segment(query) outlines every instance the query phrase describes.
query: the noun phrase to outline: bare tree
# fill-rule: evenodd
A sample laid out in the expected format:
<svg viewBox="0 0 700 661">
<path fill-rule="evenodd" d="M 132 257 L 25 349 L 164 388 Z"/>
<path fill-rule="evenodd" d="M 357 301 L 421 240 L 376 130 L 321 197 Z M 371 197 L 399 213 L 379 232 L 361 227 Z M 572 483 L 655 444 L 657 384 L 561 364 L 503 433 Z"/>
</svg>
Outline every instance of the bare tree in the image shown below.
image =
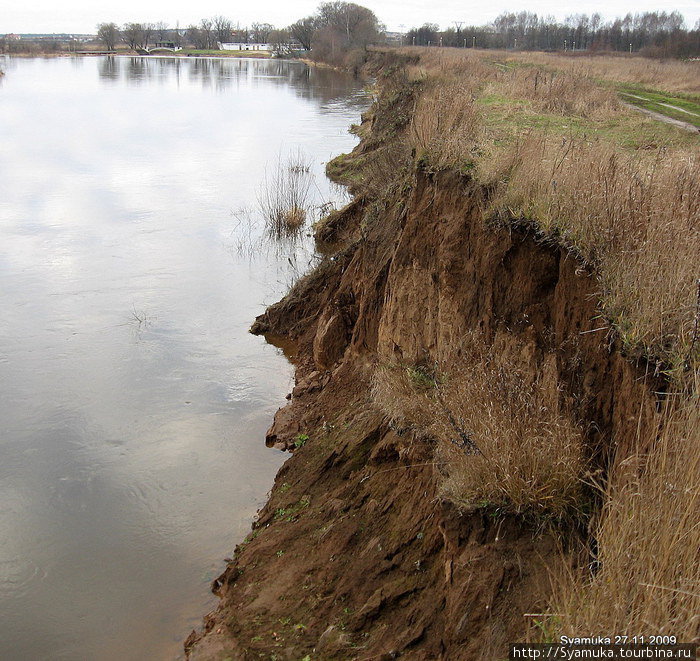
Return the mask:
<svg viewBox="0 0 700 661">
<path fill-rule="evenodd" d="M 205 49 L 204 37 L 201 30 L 198 26 L 193 25 L 189 25 L 185 31 L 185 36 L 186 42 L 192 45 L 196 49 Z"/>
<path fill-rule="evenodd" d="M 266 43 L 270 44 L 272 54 L 277 57 L 284 57 L 291 54 L 290 35 L 288 30 L 271 30 L 267 37 Z"/>
<path fill-rule="evenodd" d="M 214 45 L 213 19 L 201 19 L 199 28 L 202 34 L 203 40 L 203 44 L 202 48 L 207 49 L 212 49 Z"/>
<path fill-rule="evenodd" d="M 232 22 L 228 19 L 222 16 L 216 16 L 211 20 L 216 39 L 220 43 L 226 43 L 231 41 L 232 37 Z"/>
<path fill-rule="evenodd" d="M 115 51 L 116 43 L 119 37 L 119 28 L 115 23 L 111 22 L 109 23 L 100 23 L 97 27 L 97 37 L 104 45 L 106 50 L 111 51 Z"/>
<path fill-rule="evenodd" d="M 152 35 L 154 30 L 154 25 L 151 23 L 143 23 L 142 44 L 142 48 L 146 48 L 151 40 Z"/>
<path fill-rule="evenodd" d="M 155 23 L 153 27 L 157 36 L 158 40 L 162 42 L 166 40 L 168 36 L 169 30 L 167 23 L 160 21 Z"/>
<path fill-rule="evenodd" d="M 121 31 L 123 41 L 127 44 L 130 49 L 134 50 L 142 46 L 141 45 L 143 40 L 143 24 L 130 22 L 124 25 Z"/>
<path fill-rule="evenodd" d="M 270 34 L 275 30 L 274 26 L 268 23 L 252 23 L 250 30 L 253 42 L 258 43 L 268 43 Z"/>
<path fill-rule="evenodd" d="M 292 37 L 298 41 L 305 50 L 310 51 L 313 37 L 316 30 L 317 24 L 316 18 L 311 16 L 299 20 L 289 27 L 289 31 Z"/>
<path fill-rule="evenodd" d="M 318 27 L 328 27 L 339 36 L 343 35 L 348 47 L 364 46 L 376 40 L 379 34 L 379 22 L 375 14 L 370 10 L 357 4 L 339 1 L 321 3 L 317 11 L 318 21 Z"/>
</svg>

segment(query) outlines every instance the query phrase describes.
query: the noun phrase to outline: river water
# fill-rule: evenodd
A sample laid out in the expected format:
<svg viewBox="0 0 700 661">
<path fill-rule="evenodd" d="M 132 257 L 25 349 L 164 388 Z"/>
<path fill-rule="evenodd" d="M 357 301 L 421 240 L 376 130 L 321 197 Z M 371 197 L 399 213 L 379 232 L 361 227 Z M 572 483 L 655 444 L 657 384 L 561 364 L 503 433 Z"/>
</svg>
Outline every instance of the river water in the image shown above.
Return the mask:
<svg viewBox="0 0 700 661">
<path fill-rule="evenodd" d="M 323 176 L 323 162 L 355 145 L 347 130 L 368 103 L 358 82 L 329 70 L 311 70 L 301 63 L 242 59 L 81 58 L 0 60 L 0 185 L 0 654 L 4 660 L 71 659 L 177 659 L 185 636 L 215 604 L 208 587 L 246 532 L 285 456 L 264 446 L 264 432 L 291 383 L 292 369 L 280 351 L 246 332 L 254 317 L 280 296 L 311 260 L 308 237 L 280 243 L 267 239 L 258 205 L 261 185 L 290 153 L 301 153 L 310 166 L 310 220 L 322 203 L 343 197 Z"/>
</svg>

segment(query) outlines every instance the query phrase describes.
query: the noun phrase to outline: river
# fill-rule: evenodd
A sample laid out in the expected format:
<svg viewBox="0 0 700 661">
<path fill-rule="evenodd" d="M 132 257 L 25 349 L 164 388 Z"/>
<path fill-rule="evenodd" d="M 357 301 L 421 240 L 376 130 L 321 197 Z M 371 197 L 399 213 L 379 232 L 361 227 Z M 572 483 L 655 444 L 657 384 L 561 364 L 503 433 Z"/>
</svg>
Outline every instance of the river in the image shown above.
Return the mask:
<svg viewBox="0 0 700 661">
<path fill-rule="evenodd" d="M 178 658 L 186 635 L 216 603 L 208 588 L 246 532 L 285 456 L 264 446 L 264 432 L 291 386 L 292 368 L 280 351 L 246 332 L 253 319 L 280 296 L 313 259 L 306 230 L 300 238 L 280 242 L 268 239 L 258 205 L 261 187 L 288 154 L 303 154 L 310 167 L 309 223 L 326 201 L 342 204 L 343 194 L 323 177 L 324 161 L 356 144 L 347 129 L 369 102 L 359 83 L 348 76 L 291 62 L 245 59 L 110 58 L 0 59 L 0 185 L 0 647 L 3 659 L 137 660 Z"/>
</svg>

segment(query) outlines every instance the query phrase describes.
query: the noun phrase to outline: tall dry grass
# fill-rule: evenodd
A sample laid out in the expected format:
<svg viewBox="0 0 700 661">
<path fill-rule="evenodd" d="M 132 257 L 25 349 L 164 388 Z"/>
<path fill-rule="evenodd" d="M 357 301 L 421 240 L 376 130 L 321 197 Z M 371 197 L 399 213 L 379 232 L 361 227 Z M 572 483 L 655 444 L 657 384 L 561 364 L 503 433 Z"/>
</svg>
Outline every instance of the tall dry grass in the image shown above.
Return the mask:
<svg viewBox="0 0 700 661">
<path fill-rule="evenodd" d="M 700 61 L 661 60 L 639 57 L 531 52 L 445 48 L 407 48 L 402 50 L 421 58 L 416 68 L 421 68 L 426 72 L 458 72 L 479 67 L 480 74 L 487 73 L 487 78 L 493 69 L 498 69 L 497 65 L 535 67 L 548 71 L 564 71 L 575 77 L 583 76 L 612 83 L 635 84 L 660 90 L 672 94 L 700 95 Z"/>
<path fill-rule="evenodd" d="M 609 143 L 531 133 L 509 150 L 503 150 L 489 161 L 481 161 L 481 176 L 486 180 L 503 182 L 490 203 L 490 211 L 534 220 L 542 231 L 575 250 L 597 269 L 601 283 L 601 305 L 606 314 L 613 320 L 629 350 L 638 348 L 648 355 L 662 359 L 669 368 L 679 367 L 700 356 L 696 325 L 697 309 L 697 279 L 700 275 L 700 159 L 697 152 L 677 151 L 624 152 Z"/>
<path fill-rule="evenodd" d="M 483 142 L 483 123 L 469 86 L 461 83 L 452 82 L 432 85 L 422 93 L 416 103 L 410 126 L 410 139 L 419 157 L 428 157 L 433 165 L 442 168 L 458 166 L 465 161 L 474 158 L 479 145 Z"/>
<path fill-rule="evenodd" d="M 258 192 L 258 206 L 270 234 L 278 238 L 285 237 L 299 233 L 304 224 L 310 209 L 312 180 L 310 160 L 299 150 L 284 159 L 280 156 L 272 171 L 268 171 Z"/>
<path fill-rule="evenodd" d="M 505 56 L 506 60 L 512 59 L 517 62 L 576 73 L 582 71 L 593 78 L 615 83 L 634 84 L 653 88 L 672 94 L 700 94 L 700 62 L 673 60 L 659 60 L 641 57 L 584 55 L 566 56 L 559 54 L 537 53 L 520 53 L 515 55 L 509 54 Z"/>
<path fill-rule="evenodd" d="M 605 494 L 605 504 L 595 536 L 598 548 L 594 574 L 587 568 L 583 573 L 569 576 L 567 581 L 560 585 L 552 610 L 558 614 L 560 633 L 567 635 L 675 635 L 680 642 L 700 642 L 700 445 L 700 403 L 697 396 L 667 410 L 665 429 L 646 455 L 638 454 L 618 463 Z"/>
<path fill-rule="evenodd" d="M 430 365 L 384 366 L 378 369 L 373 380 L 373 395 L 378 405 L 399 426 L 410 427 L 435 440 L 437 462 L 444 467 L 443 494 L 464 508 L 491 507 L 527 515 L 561 518 L 574 514 L 581 505 L 582 479 L 585 469 L 581 432 L 559 396 L 553 356 L 539 370 L 532 364 L 523 347 L 502 336 L 489 346 L 477 332 L 466 336 L 452 354 L 439 363 Z"/>
<path fill-rule="evenodd" d="M 606 117 L 621 107 L 614 90 L 602 87 L 585 71 L 551 71 L 537 67 L 519 67 L 499 71 L 491 82 L 484 87 L 484 94 L 498 94 L 515 99 L 524 99 L 532 102 L 534 109 L 540 112 L 595 118 Z"/>
</svg>

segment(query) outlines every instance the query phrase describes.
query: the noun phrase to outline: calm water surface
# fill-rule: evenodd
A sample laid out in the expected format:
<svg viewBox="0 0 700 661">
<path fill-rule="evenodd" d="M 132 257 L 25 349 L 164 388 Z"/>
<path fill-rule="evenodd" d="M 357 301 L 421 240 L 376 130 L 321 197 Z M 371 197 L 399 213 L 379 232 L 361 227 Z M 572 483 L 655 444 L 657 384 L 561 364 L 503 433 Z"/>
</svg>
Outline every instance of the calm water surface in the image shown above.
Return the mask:
<svg viewBox="0 0 700 661">
<path fill-rule="evenodd" d="M 247 530 L 285 456 L 264 446 L 264 432 L 290 385 L 291 368 L 279 351 L 246 332 L 253 318 L 280 296 L 309 261 L 308 241 L 278 245 L 265 240 L 256 202 L 261 180 L 287 152 L 302 150 L 310 161 L 315 205 L 339 197 L 322 175 L 324 161 L 355 144 L 347 129 L 368 103 L 357 82 L 331 71 L 311 71 L 299 63 L 246 60 L 99 58 L 0 60 L 7 74 L 0 83 L 0 506 L 0 646 L 2 659 L 168 659 L 180 656 L 182 640 L 214 603 L 207 587 Z"/>
</svg>

